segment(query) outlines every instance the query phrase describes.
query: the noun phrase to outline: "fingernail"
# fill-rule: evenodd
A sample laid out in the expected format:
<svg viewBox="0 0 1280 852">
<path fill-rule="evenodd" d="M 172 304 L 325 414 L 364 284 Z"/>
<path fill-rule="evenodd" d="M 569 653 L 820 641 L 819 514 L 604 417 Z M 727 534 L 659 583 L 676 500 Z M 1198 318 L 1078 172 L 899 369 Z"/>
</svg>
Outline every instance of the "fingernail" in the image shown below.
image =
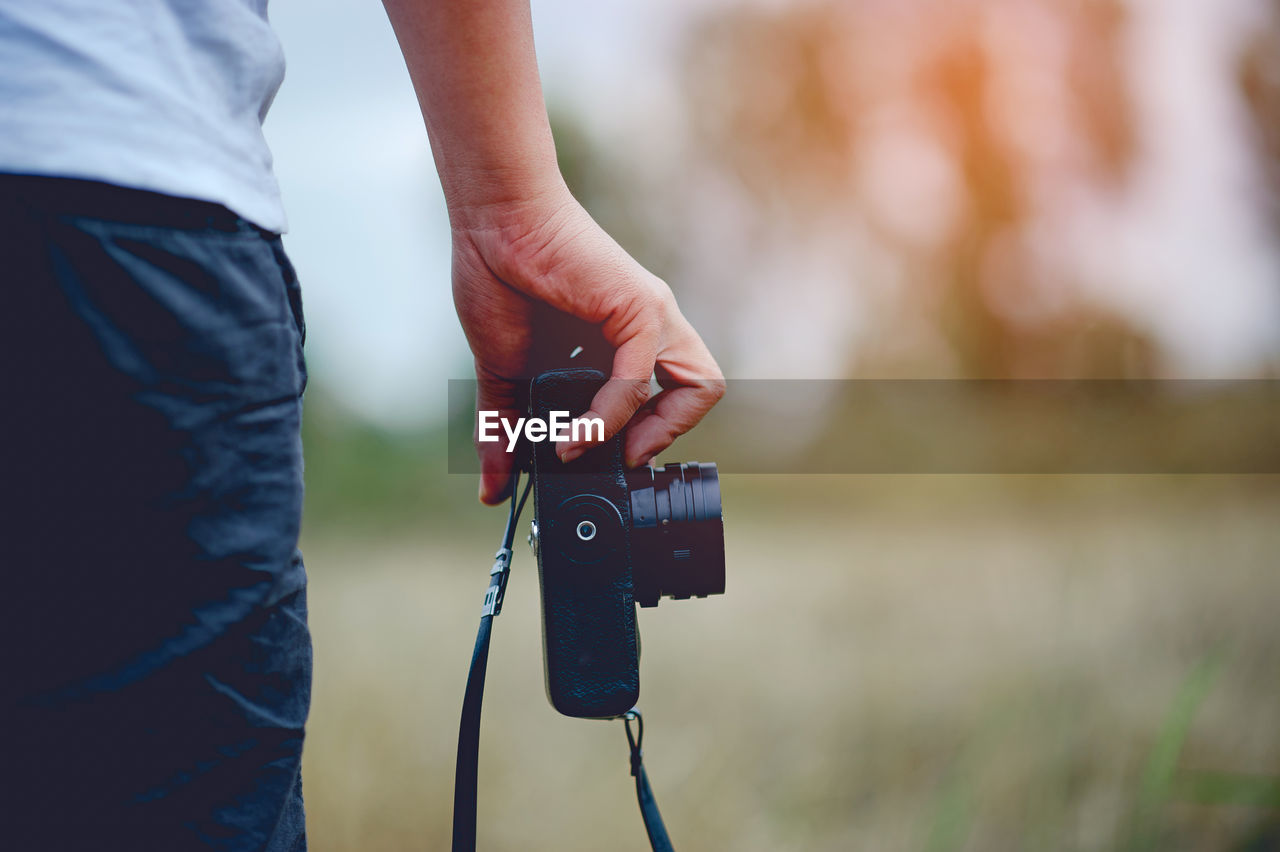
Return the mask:
<svg viewBox="0 0 1280 852">
<path fill-rule="evenodd" d="M 568 463 L 580 457 L 584 452 L 584 447 L 570 447 L 563 450 L 559 453 L 562 463 Z"/>
</svg>

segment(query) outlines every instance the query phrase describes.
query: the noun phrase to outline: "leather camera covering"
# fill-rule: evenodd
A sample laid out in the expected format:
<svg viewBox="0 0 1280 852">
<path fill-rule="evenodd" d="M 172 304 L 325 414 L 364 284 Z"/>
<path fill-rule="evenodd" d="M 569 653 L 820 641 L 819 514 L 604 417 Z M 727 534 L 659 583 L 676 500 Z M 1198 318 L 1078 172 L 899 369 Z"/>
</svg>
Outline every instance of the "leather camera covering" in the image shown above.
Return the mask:
<svg viewBox="0 0 1280 852">
<path fill-rule="evenodd" d="M 623 466 L 621 436 L 617 436 L 566 464 L 560 461 L 551 440 L 531 444 L 535 519 L 538 532 L 537 556 L 541 589 L 545 678 L 548 697 L 556 711 L 572 717 L 613 718 L 634 707 L 639 693 L 639 646 L 633 585 L 630 534 L 630 504 Z M 576 417 L 586 411 L 594 395 L 606 381 L 603 373 L 593 369 L 561 369 L 545 372 L 531 381 L 529 415 L 549 421 L 551 411 L 565 411 Z M 578 527 L 585 522 L 590 539 L 578 534 Z"/>
</svg>

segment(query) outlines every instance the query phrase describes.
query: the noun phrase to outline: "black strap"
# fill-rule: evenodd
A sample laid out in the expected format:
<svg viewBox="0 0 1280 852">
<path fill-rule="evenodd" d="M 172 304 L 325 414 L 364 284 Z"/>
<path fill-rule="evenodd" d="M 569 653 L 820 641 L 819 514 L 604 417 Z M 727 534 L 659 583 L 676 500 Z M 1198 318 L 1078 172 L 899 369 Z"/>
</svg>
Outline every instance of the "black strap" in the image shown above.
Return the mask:
<svg viewBox="0 0 1280 852">
<path fill-rule="evenodd" d="M 634 708 L 622 717 L 630 749 L 631 774 L 635 778 L 637 798 L 648 837 L 654 852 L 675 852 L 651 789 L 643 763 L 642 741 L 643 737 L 643 719 L 638 708 Z M 636 721 L 637 729 L 633 735 L 631 721 Z"/>
<path fill-rule="evenodd" d="M 474 852 L 476 847 L 477 777 L 481 707 L 493 615 L 484 615 L 481 619 L 464 696 L 457 751 L 455 778 L 452 852 Z"/>
<path fill-rule="evenodd" d="M 508 580 L 516 524 L 529 492 L 528 484 L 517 502 L 519 473 L 512 486 L 511 508 L 502 546 L 497 552 L 485 598 L 465 690 L 459 733 L 455 777 L 452 852 L 476 852 L 476 838 L 479 738 L 483 694 L 493 619 L 500 613 Z M 642 760 L 643 720 L 637 707 L 622 716 L 631 752 L 631 774 L 636 778 L 636 792 L 644 824 L 654 852 L 674 852 L 652 792 Z M 634 720 L 637 726 L 634 735 L 631 724 Z"/>
<path fill-rule="evenodd" d="M 502 545 L 495 555 L 495 561 L 490 571 L 490 581 L 486 592 L 465 691 L 459 731 L 455 776 L 452 852 L 474 852 L 476 844 L 477 795 L 479 742 L 482 703 L 493 618 L 501 611 L 509 574 L 516 523 L 529 493 L 528 484 L 517 502 L 519 475 L 518 470 L 513 479 L 510 511 Z"/>
</svg>

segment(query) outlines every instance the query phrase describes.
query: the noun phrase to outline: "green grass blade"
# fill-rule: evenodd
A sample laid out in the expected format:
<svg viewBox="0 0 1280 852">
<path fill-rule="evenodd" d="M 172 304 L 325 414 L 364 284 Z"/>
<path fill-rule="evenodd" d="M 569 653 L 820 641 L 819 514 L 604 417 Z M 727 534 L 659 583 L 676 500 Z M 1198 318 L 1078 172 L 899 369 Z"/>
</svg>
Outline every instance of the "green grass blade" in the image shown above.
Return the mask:
<svg viewBox="0 0 1280 852">
<path fill-rule="evenodd" d="M 1227 772 L 1198 771 L 1180 773 L 1176 779 L 1175 799 L 1208 805 L 1231 805 L 1280 810 L 1280 778 Z"/>
<path fill-rule="evenodd" d="M 1173 797 L 1177 762 L 1197 712 L 1220 672 L 1222 665 L 1222 655 L 1215 653 L 1207 656 L 1197 663 L 1184 681 L 1167 714 L 1143 773 L 1136 805 L 1129 849 L 1133 852 L 1143 852 L 1156 848 L 1159 816 L 1164 807 Z"/>
</svg>

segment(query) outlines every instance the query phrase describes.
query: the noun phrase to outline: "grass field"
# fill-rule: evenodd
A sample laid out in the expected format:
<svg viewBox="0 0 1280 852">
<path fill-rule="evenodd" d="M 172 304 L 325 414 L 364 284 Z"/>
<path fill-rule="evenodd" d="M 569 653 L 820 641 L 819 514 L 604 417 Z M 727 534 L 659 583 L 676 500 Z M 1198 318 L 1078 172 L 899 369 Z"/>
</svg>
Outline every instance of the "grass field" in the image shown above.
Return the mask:
<svg viewBox="0 0 1280 852">
<path fill-rule="evenodd" d="M 642 706 L 648 723 L 645 760 L 676 847 L 683 850 L 1280 850 L 1280 477 L 725 477 L 729 591 L 722 597 L 643 610 Z M 503 517 L 475 506 L 476 523 L 452 516 L 379 533 L 332 524 L 305 533 L 317 669 L 304 775 L 312 847 L 319 852 L 447 849 L 457 717 L 481 599 Z M 482 740 L 480 846 L 487 850 L 647 850 L 634 798 L 621 724 L 566 719 L 553 712 L 543 695 L 536 571 L 531 554 L 521 545 L 491 655 Z"/>
</svg>

